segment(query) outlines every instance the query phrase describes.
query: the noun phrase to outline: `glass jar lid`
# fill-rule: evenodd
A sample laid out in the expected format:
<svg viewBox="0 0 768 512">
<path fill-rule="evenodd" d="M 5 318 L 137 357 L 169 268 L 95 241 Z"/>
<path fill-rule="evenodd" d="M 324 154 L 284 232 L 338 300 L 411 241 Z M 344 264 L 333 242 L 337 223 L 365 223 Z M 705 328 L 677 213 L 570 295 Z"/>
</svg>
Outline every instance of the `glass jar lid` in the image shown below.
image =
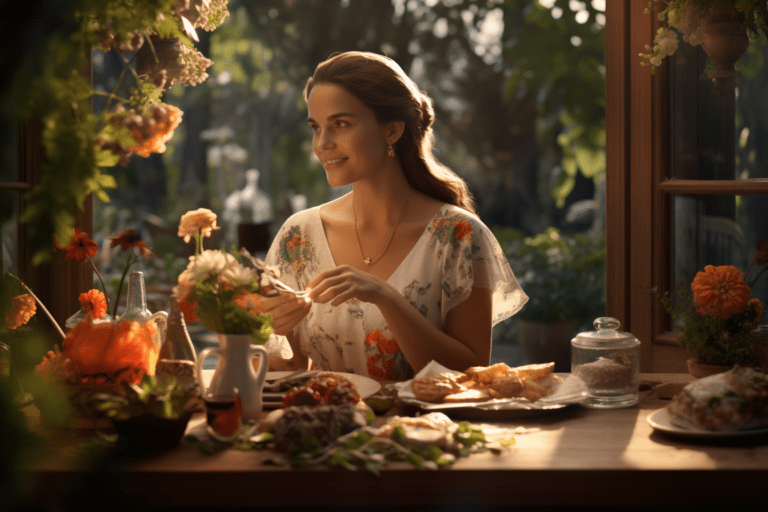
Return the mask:
<svg viewBox="0 0 768 512">
<path fill-rule="evenodd" d="M 572 341 L 572 345 L 586 347 L 615 348 L 628 348 L 636 346 L 640 343 L 635 336 L 628 332 L 618 331 L 620 323 L 617 319 L 609 317 L 601 317 L 594 320 L 593 325 L 596 331 L 589 331 L 578 334 Z"/>
</svg>

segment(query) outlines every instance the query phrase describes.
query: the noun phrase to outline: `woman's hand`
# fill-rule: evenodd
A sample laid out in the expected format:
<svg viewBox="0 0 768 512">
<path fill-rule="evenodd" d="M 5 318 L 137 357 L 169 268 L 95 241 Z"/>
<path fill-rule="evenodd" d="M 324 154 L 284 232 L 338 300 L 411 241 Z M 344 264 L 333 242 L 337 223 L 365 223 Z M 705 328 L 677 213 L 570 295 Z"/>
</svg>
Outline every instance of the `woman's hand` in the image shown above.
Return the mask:
<svg viewBox="0 0 768 512">
<path fill-rule="evenodd" d="M 264 313 L 268 313 L 272 315 L 273 321 L 273 327 L 276 335 L 286 335 L 292 331 L 298 324 L 309 312 L 311 308 L 312 301 L 304 295 L 296 297 L 289 293 L 284 293 L 261 303 L 265 306 Z"/>
<path fill-rule="evenodd" d="M 328 303 L 335 307 L 350 299 L 356 299 L 363 302 L 377 303 L 389 286 L 386 282 L 368 273 L 350 266 L 342 265 L 318 274 L 307 286 L 309 297 L 313 302 Z"/>
</svg>

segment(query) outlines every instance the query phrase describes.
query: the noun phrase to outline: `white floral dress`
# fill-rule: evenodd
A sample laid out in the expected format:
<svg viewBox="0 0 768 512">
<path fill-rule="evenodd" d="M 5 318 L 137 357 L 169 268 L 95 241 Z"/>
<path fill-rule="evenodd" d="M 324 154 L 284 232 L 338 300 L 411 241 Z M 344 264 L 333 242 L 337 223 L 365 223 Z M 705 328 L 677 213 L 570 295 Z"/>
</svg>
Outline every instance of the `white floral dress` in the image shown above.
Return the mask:
<svg viewBox="0 0 768 512">
<path fill-rule="evenodd" d="M 387 281 L 436 327 L 444 331 L 447 313 L 455 306 L 468 298 L 473 287 L 492 289 L 492 320 L 494 325 L 516 313 L 528 299 L 515 278 L 494 236 L 478 217 L 460 208 L 445 204 L 429 223 L 414 247 Z M 379 380 L 407 380 L 413 376 L 413 370 L 405 358 L 378 308 L 373 304 L 351 300 L 336 307 L 326 304 L 314 303 L 306 318 L 296 327 L 300 351 L 312 360 L 316 369 L 360 374 Z M 267 263 L 281 268 L 281 281 L 297 290 L 303 290 L 318 273 L 336 267 L 328 244 L 318 206 L 294 214 L 283 225 L 274 240 L 266 258 Z"/>
</svg>

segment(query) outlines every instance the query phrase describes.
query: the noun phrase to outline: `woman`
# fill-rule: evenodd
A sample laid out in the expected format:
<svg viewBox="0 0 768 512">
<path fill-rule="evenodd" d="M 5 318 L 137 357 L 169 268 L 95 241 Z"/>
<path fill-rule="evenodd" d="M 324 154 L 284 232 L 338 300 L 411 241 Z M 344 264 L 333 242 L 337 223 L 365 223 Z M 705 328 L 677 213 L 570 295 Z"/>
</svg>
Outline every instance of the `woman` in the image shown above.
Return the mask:
<svg viewBox="0 0 768 512">
<path fill-rule="evenodd" d="M 285 368 L 306 367 L 310 358 L 317 369 L 363 374 L 379 380 L 407 380 L 432 360 L 457 370 L 490 363 L 492 325 L 516 313 L 527 300 L 510 269 L 495 238 L 477 217 L 465 182 L 434 159 L 432 125 L 434 113 L 431 102 L 391 59 L 371 53 L 351 52 L 335 55 L 319 65 L 305 87 L 314 152 L 324 168 L 331 186 L 353 185 L 352 192 L 332 202 L 294 214 L 282 227 L 268 252 L 267 263 L 281 267 L 281 280 L 296 290 L 307 290 L 310 301 L 292 300 L 271 311 L 277 333 L 287 335 L 295 355 Z"/>
</svg>

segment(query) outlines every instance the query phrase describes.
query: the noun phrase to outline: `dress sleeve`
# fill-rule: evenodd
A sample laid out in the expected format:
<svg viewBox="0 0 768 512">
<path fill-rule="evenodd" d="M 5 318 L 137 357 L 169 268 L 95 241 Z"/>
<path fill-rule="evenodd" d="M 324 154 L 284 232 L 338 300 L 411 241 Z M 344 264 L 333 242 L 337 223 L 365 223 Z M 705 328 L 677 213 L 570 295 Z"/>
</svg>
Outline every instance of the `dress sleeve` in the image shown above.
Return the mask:
<svg viewBox="0 0 768 512">
<path fill-rule="evenodd" d="M 444 221 L 450 228 L 451 232 L 444 247 L 443 261 L 442 306 L 442 319 L 444 324 L 448 311 L 468 298 L 473 288 L 484 288 L 492 291 L 492 325 L 496 324 L 518 312 L 529 299 L 519 285 L 499 244 L 489 229 L 476 217 L 461 213 Z"/>
</svg>

